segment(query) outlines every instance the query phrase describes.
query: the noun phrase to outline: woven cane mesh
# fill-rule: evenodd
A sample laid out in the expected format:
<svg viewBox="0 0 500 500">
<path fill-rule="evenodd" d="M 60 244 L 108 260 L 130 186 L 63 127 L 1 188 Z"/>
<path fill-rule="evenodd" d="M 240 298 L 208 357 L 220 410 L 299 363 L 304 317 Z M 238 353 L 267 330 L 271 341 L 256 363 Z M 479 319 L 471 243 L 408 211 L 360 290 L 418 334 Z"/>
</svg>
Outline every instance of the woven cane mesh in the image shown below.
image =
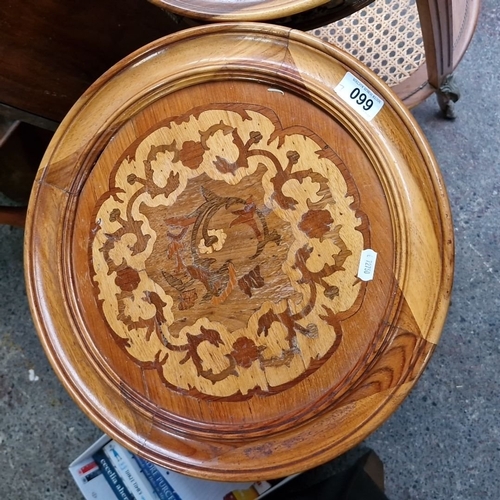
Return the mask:
<svg viewBox="0 0 500 500">
<path fill-rule="evenodd" d="M 419 18 L 415 0 L 375 0 L 372 4 L 352 15 L 341 20 L 323 27 L 312 30 L 309 33 L 344 49 L 366 65 L 391 86 L 396 85 L 407 78 L 425 62 L 425 56 Z"/>
</svg>

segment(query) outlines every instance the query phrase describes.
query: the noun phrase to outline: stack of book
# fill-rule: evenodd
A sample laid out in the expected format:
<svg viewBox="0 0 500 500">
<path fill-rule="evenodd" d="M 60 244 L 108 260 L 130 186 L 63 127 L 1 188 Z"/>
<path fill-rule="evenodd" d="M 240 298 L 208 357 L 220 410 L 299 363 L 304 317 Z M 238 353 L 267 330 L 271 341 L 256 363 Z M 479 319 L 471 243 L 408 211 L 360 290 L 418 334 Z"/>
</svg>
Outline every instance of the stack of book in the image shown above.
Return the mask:
<svg viewBox="0 0 500 500">
<path fill-rule="evenodd" d="M 193 478 L 163 468 L 135 455 L 107 436 L 104 436 L 70 465 L 69 469 L 75 481 L 86 499 L 99 500 L 110 500 L 114 498 L 122 500 L 254 500 L 290 479 L 252 483 L 222 483 Z"/>
</svg>

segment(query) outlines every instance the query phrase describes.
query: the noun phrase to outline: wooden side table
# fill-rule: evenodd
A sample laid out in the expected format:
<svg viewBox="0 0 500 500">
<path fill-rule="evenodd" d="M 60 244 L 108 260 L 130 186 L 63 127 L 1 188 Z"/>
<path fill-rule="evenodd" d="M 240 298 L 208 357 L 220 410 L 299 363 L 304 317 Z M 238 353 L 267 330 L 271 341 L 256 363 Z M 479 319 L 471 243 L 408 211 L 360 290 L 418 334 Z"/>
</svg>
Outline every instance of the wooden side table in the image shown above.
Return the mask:
<svg viewBox="0 0 500 500">
<path fill-rule="evenodd" d="M 480 0 L 378 0 L 374 3 L 340 22 L 315 29 L 313 34 L 339 46 L 354 55 L 386 81 L 401 98 L 407 106 L 414 107 L 434 93 L 437 95 L 439 104 L 446 117 L 454 118 L 454 103 L 459 99 L 460 93 L 453 79 L 453 73 L 461 60 L 472 38 L 478 18 L 480 6 Z"/>
<path fill-rule="evenodd" d="M 30 304 L 39 336 L 56 373 L 77 403 L 103 431 L 143 457 L 180 472 L 217 480 L 243 480 L 279 477 L 323 463 L 354 446 L 388 418 L 412 388 L 438 342 L 447 311 L 453 271 L 453 237 L 450 210 L 440 173 L 428 144 L 409 112 L 386 86 L 353 57 L 301 31 L 252 23 L 231 23 L 195 28 L 158 40 L 115 65 L 84 94 L 60 125 L 39 169 L 29 209 L 26 232 L 26 278 Z"/>
</svg>

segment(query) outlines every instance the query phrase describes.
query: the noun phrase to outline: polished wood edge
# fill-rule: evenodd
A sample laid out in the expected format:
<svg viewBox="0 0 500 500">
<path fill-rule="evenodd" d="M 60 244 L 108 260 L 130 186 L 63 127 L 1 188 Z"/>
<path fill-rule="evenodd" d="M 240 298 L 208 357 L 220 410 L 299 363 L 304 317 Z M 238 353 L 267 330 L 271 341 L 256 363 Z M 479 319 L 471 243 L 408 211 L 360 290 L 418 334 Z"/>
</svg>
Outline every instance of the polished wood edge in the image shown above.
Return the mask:
<svg viewBox="0 0 500 500">
<path fill-rule="evenodd" d="M 358 445 L 389 419 L 394 414 L 394 408 L 400 405 L 406 398 L 417 382 L 418 378 L 397 387 L 374 395 L 357 402 L 358 417 L 362 416 L 363 422 L 347 436 L 343 436 L 342 440 L 330 444 L 327 448 L 319 446 L 308 453 L 307 464 L 308 469 L 321 465 Z M 238 464 L 242 468 L 232 469 L 228 466 L 224 468 L 224 476 L 226 481 L 245 481 L 268 480 L 295 474 L 304 470 L 304 457 L 299 456 L 294 460 L 289 460 L 286 465 L 280 467 L 278 471 L 275 467 L 266 465 L 266 455 L 277 453 L 292 455 L 294 445 L 298 439 L 285 434 L 279 437 L 271 447 L 261 443 L 249 443 L 242 446 L 234 446 L 226 450 L 218 459 L 222 459 L 226 463 Z M 147 440 L 142 447 L 124 440 L 123 445 L 147 459 L 167 468 L 171 468 L 181 473 L 209 480 L 220 480 L 211 468 L 200 466 L 197 462 L 195 471 L 189 463 L 179 461 L 165 460 L 153 450 Z M 324 440 L 330 439 L 338 423 L 334 417 L 339 417 L 345 421 L 353 417 L 354 405 L 338 408 L 332 418 L 318 423 L 314 430 L 316 439 L 320 436 L 324 436 Z M 259 468 L 245 469 L 244 465 L 246 456 L 259 451 L 263 457 Z M 377 412 L 370 411 L 373 406 L 377 406 Z"/>
<path fill-rule="evenodd" d="M 221 2 L 205 2 L 204 6 L 196 5 L 196 12 L 193 12 L 192 6 L 189 1 L 184 1 L 184 6 L 178 4 L 182 2 L 167 0 L 147 0 L 161 8 L 166 9 L 178 15 L 206 22 L 243 22 L 270 21 L 303 12 L 307 10 L 327 4 L 330 0 L 297 0 L 293 1 L 285 0 L 273 0 L 265 2 L 265 6 L 249 7 L 237 8 L 232 11 L 228 8 L 219 7 L 219 5 L 213 5 Z"/>
</svg>

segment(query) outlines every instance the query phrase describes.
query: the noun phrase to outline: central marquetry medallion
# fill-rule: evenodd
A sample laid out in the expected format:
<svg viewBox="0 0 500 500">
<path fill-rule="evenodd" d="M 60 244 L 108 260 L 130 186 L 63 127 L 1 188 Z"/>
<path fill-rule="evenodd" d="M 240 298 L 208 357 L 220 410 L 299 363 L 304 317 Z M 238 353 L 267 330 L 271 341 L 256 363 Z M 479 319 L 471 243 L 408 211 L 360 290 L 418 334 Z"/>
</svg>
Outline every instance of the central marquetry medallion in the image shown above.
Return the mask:
<svg viewBox="0 0 500 500">
<path fill-rule="evenodd" d="M 219 104 L 193 109 L 190 113 L 163 121 L 128 147 L 111 172 L 108 191 L 98 200 L 90 236 L 90 267 L 100 310 L 119 347 L 145 369 L 155 369 L 163 383 L 177 391 L 203 394 L 219 398 L 274 393 L 287 388 L 319 368 L 342 342 L 342 321 L 356 312 L 365 286 L 356 278 L 360 255 L 368 240 L 368 222 L 359 208 L 358 194 L 346 167 L 332 149 L 309 128 L 297 126 L 283 129 L 275 112 L 262 106 L 239 104 Z"/>
</svg>

